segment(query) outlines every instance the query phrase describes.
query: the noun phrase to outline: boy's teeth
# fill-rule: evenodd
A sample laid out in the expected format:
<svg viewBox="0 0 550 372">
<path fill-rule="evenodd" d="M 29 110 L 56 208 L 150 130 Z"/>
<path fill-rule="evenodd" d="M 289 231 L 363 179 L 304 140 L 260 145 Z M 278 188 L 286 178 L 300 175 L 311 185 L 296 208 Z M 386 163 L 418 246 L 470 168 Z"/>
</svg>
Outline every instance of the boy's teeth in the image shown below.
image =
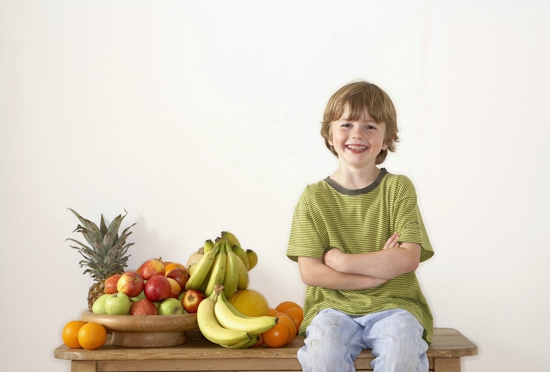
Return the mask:
<svg viewBox="0 0 550 372">
<path fill-rule="evenodd" d="M 352 145 L 348 145 L 347 147 L 353 150 L 364 150 L 367 148 L 364 146 L 358 146 Z"/>
</svg>

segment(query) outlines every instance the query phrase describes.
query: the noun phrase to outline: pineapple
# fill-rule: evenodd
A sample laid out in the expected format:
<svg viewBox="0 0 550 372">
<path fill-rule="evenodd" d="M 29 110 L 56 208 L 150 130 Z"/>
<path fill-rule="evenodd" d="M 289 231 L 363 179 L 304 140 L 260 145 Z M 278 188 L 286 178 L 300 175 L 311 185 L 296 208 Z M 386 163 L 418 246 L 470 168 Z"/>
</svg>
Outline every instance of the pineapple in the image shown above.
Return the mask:
<svg viewBox="0 0 550 372">
<path fill-rule="evenodd" d="M 93 304 L 97 298 L 104 294 L 105 280 L 110 276 L 119 273 L 123 273 L 127 265 L 127 261 L 130 255 L 126 255 L 128 248 L 135 243 L 126 243 L 126 239 L 132 232 L 128 231 L 135 223 L 128 227 L 118 237 L 118 230 L 125 216 L 119 215 L 107 227 L 102 214 L 99 228 L 92 222 L 83 218 L 73 209 L 69 208 L 76 216 L 84 226 L 79 224 L 73 232 L 81 232 L 91 247 L 71 238 L 65 239 L 78 244 L 78 246 L 70 246 L 78 251 L 85 258 L 79 262 L 80 267 L 87 267 L 83 274 L 89 273 L 96 282 L 90 287 L 87 300 L 89 309 L 92 309 Z"/>
</svg>

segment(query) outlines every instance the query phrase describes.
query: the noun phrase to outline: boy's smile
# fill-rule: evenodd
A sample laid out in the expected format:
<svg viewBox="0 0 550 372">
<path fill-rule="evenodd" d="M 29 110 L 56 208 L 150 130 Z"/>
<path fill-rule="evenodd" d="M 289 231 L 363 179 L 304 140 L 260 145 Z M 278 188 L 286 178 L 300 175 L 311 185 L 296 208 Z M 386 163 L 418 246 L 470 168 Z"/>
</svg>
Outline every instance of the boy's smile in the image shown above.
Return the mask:
<svg viewBox="0 0 550 372">
<path fill-rule="evenodd" d="M 376 123 L 370 116 L 366 109 L 362 117 L 355 121 L 349 119 L 350 114 L 347 106 L 342 116 L 340 119 L 332 123 L 331 128 L 331 141 L 328 141 L 334 148 L 338 155 L 341 166 L 346 165 L 354 167 L 353 168 L 376 167 L 376 158 L 380 151 L 387 149 L 387 145 L 384 141 L 385 135 L 385 127 L 384 123 Z"/>
<path fill-rule="evenodd" d="M 351 151 L 356 152 L 361 152 L 366 150 L 367 148 L 366 146 L 354 145 L 349 145 L 345 146 Z"/>
</svg>

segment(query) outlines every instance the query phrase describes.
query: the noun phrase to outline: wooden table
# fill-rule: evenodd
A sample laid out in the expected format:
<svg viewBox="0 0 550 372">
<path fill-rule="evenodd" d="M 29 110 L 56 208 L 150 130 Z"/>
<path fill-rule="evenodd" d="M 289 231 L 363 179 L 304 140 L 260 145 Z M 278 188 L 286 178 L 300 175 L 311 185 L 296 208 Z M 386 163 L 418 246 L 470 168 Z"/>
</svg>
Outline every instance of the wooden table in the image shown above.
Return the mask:
<svg viewBox="0 0 550 372">
<path fill-rule="evenodd" d="M 301 371 L 301 367 L 296 357 L 297 350 L 303 345 L 303 338 L 296 338 L 292 343 L 281 348 L 271 348 L 263 346 L 246 349 L 227 349 L 212 343 L 200 337 L 194 337 L 190 331 L 186 344 L 177 346 L 152 348 L 137 348 L 113 346 L 108 343 L 98 350 L 70 349 L 63 345 L 55 349 L 54 356 L 59 359 L 71 360 L 71 372 L 128 371 L 222 371 L 230 372 L 251 371 Z M 477 346 L 455 329 L 447 328 L 435 328 L 433 342 L 427 353 L 430 365 L 430 371 L 439 372 L 460 372 L 460 358 L 470 356 L 477 355 Z M 373 357 L 369 350 L 365 350 L 357 359 L 355 363 L 358 371 L 372 371 L 370 364 Z"/>
</svg>

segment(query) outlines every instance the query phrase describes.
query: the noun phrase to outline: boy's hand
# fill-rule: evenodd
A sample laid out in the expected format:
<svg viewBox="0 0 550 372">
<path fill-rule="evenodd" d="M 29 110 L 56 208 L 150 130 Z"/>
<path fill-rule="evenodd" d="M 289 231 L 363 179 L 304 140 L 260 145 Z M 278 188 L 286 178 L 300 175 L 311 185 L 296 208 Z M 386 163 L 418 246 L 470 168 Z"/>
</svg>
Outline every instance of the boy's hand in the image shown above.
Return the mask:
<svg viewBox="0 0 550 372">
<path fill-rule="evenodd" d="M 338 249 L 333 248 L 324 253 L 323 261 L 325 265 L 334 270 L 342 273 L 363 275 L 373 278 L 377 278 L 388 280 L 403 274 L 411 272 L 417 269 L 420 262 L 421 250 L 421 245 L 417 243 L 405 242 L 399 242 L 399 236 L 395 232 L 387 241 L 382 249 L 372 252 L 351 254 L 347 254 Z"/>
<path fill-rule="evenodd" d="M 388 239 L 383 248 L 383 250 L 390 248 L 400 247 L 400 243 L 398 241 L 399 237 L 396 231 L 392 236 Z"/>
<path fill-rule="evenodd" d="M 339 290 L 361 290 L 374 288 L 386 282 L 388 280 L 357 274 L 349 274 L 337 271 L 324 264 L 320 258 L 306 257 L 298 257 L 298 262 L 300 273 L 303 283 L 309 286 L 315 286 Z M 332 249 L 332 251 L 340 251 L 337 249 Z"/>
<path fill-rule="evenodd" d="M 323 262 L 328 266 L 337 271 L 344 272 L 342 265 L 344 257 L 346 254 L 336 247 L 332 247 L 324 252 L 323 257 Z M 391 248 L 399 247 L 400 245 L 398 241 L 399 237 L 396 231 L 388 240 L 387 240 L 383 248 L 383 250 Z"/>
<path fill-rule="evenodd" d="M 346 254 L 339 249 L 335 247 L 331 247 L 331 248 L 325 251 L 323 255 L 323 262 L 328 266 L 334 270 L 338 271 L 343 272 L 342 268 L 339 267 L 339 263 L 341 263 L 345 255 Z"/>
</svg>

